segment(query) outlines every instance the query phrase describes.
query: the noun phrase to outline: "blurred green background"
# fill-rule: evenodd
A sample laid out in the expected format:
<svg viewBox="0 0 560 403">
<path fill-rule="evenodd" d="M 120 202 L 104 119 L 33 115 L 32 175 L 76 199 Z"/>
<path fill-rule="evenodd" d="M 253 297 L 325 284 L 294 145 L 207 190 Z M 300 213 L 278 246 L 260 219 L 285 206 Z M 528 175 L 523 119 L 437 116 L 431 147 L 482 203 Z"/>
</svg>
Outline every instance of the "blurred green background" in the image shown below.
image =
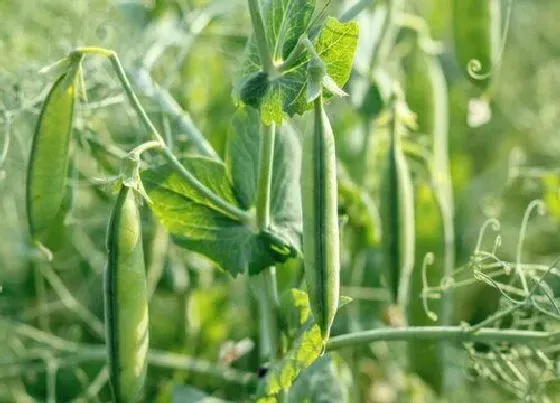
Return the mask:
<svg viewBox="0 0 560 403">
<path fill-rule="evenodd" d="M 75 355 L 56 344 L 62 340 L 102 346 L 102 277 L 105 261 L 104 233 L 114 196 L 103 180 L 118 172 L 118 160 L 95 141 L 126 149 L 147 139 L 106 60 L 89 56 L 84 65 L 88 101 L 79 104 L 74 138 L 71 181 L 75 201 L 69 215 L 66 245 L 51 265 L 45 264 L 29 238 L 25 214 L 25 175 L 33 132 L 40 105 L 56 74 L 38 72 L 79 46 L 93 45 L 115 50 L 132 72 L 140 64 L 150 70 L 152 78 L 176 100 L 221 155 L 234 107 L 231 97 L 232 82 L 251 28 L 245 0 L 118 1 L 114 0 L 4 0 L 0 4 L 0 141 L 7 155 L 0 168 L 0 402 L 61 401 L 107 401 L 109 394 L 103 373 L 104 357 L 76 359 Z M 449 147 L 455 202 L 457 268 L 469 261 L 483 221 L 493 216 L 501 222 L 500 258 L 514 262 L 522 216 L 531 200 L 544 199 L 548 212 L 531 217 L 523 252 L 524 263 L 549 264 L 558 256 L 560 220 L 560 41 L 560 2 L 553 0 L 514 0 L 507 43 L 491 103 L 492 119 L 478 128 L 467 125 L 469 100 L 480 95 L 455 63 L 449 2 L 441 0 L 408 0 L 407 11 L 425 17 L 443 48 L 440 58 L 449 87 L 450 124 Z M 257 347 L 234 362 L 231 377 L 224 380 L 223 367 L 213 368 L 225 341 L 249 338 L 258 344 L 257 308 L 244 279 L 233 280 L 199 256 L 174 246 L 146 208 L 144 222 L 148 281 L 154 292 L 150 305 L 150 348 L 196 358 L 196 362 L 171 359 L 148 369 L 147 401 L 169 402 L 175 387 L 186 383 L 228 400 L 247 401 L 250 388 L 238 386 L 250 383 L 259 367 Z M 381 345 L 342 355 L 351 370 L 355 400 L 373 402 L 436 401 L 428 383 L 398 369 L 398 358 L 391 346 Z M 376 255 L 364 264 L 363 281 L 354 279 L 356 261 L 352 241 L 346 240 L 342 293 L 356 299 L 359 307 L 336 319 L 335 333 L 378 327 L 386 294 L 380 288 Z M 340 158 L 350 176 L 360 171 L 355 134 L 363 124 L 350 98 L 333 101 L 329 106 Z M 454 321 L 478 322 L 496 310 L 500 294 L 493 288 L 476 281 L 472 286 L 457 288 Z M 458 353 L 445 364 L 455 368 L 465 399 L 513 401 L 511 393 L 479 377 L 466 376 L 465 356 Z M 173 139 L 175 153 L 189 152 L 191 145 L 186 135 L 166 118 L 159 104 L 147 96 L 141 99 L 156 124 Z M 368 45 L 380 23 L 375 11 L 385 2 L 375 1 L 358 17 L 362 32 L 357 64 L 367 56 Z M 431 195 L 419 193 L 417 220 L 426 226 L 428 243 L 419 250 L 430 250 L 430 225 L 439 219 L 429 208 Z M 279 268 L 280 286 L 293 286 L 302 269 L 298 261 Z M 326 13 L 339 16 L 357 1 L 330 1 Z M 369 180 L 377 184 L 379 172 L 373 162 Z M 364 227 L 350 221 L 348 233 L 364 231 Z M 310 127 L 305 117 L 296 119 L 298 128 Z M 487 249 L 493 248 L 490 236 L 485 241 Z M 94 318 L 80 311 L 85 306 Z M 48 336 L 50 344 L 38 343 Z M 425 346 L 428 356 L 433 347 Z"/>
</svg>

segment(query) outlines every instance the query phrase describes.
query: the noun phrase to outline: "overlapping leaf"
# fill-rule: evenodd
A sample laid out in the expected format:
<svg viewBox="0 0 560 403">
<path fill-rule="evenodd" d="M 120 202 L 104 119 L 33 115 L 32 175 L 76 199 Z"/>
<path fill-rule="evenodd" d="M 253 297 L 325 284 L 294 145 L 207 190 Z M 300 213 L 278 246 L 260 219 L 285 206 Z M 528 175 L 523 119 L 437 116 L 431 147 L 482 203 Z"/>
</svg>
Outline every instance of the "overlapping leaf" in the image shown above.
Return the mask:
<svg viewBox="0 0 560 403">
<path fill-rule="evenodd" d="M 278 130 L 275 141 L 273 168 L 273 176 L 271 186 L 271 230 L 283 235 L 295 248 L 299 249 L 301 245 L 302 219 L 300 182 L 301 164 L 301 147 L 295 131 L 289 125 L 285 125 Z M 249 209 L 255 206 L 256 195 L 261 137 L 259 129 L 260 123 L 257 112 L 253 109 L 241 108 L 233 118 L 226 148 L 226 165 L 239 200 L 244 209 Z"/>
<path fill-rule="evenodd" d="M 290 389 L 295 380 L 307 368 L 317 361 L 323 352 L 326 340 L 322 339 L 321 330 L 312 317 L 307 293 L 297 289 L 291 289 L 282 299 L 283 305 L 282 310 L 287 323 L 298 326 L 299 334 L 284 358 L 272 367 L 267 376 L 258 389 L 258 403 L 271 403 L 277 401 L 276 397 L 279 392 Z M 341 297 L 338 309 L 351 302 L 349 297 Z"/>
<path fill-rule="evenodd" d="M 253 223 L 233 216 L 184 179 L 176 167 L 167 164 L 151 167 L 142 174 L 142 180 L 151 202 L 150 206 L 158 218 L 172 235 L 175 242 L 188 249 L 201 253 L 235 276 L 239 274 L 256 274 L 263 268 L 285 260 L 296 255 L 301 245 L 301 225 L 302 219 L 299 183 L 301 152 L 297 137 L 290 127 L 280 130 L 275 143 L 274 172 L 271 188 L 271 228 L 265 233 L 260 232 Z M 202 157 L 184 158 L 182 162 L 186 169 L 205 187 L 230 205 L 249 212 L 253 210 L 258 177 L 260 144 L 259 121 L 255 111 L 240 110 L 234 117 L 228 139 L 226 164 Z"/>
<path fill-rule="evenodd" d="M 261 86 L 246 85 L 262 69 L 254 37 L 248 41 L 245 59 L 234 93 L 244 93 L 245 101 L 258 108 L 263 123 L 268 124 L 272 122 L 281 123 L 285 114 L 291 116 L 304 113 L 310 106 L 306 100 L 308 54 L 302 53 L 293 66 L 276 77 L 268 77 L 268 85 L 263 85 L 261 74 Z M 263 10 L 264 18 L 267 28 L 267 38 L 274 62 L 278 64 L 287 58 L 300 36 L 307 33 L 314 6 L 314 1 L 294 0 L 272 0 L 265 3 Z M 358 24 L 354 22 L 342 23 L 334 18 L 328 17 L 314 42 L 315 49 L 326 66 L 327 73 L 338 87 L 342 87 L 349 77 L 358 39 Z"/>
</svg>

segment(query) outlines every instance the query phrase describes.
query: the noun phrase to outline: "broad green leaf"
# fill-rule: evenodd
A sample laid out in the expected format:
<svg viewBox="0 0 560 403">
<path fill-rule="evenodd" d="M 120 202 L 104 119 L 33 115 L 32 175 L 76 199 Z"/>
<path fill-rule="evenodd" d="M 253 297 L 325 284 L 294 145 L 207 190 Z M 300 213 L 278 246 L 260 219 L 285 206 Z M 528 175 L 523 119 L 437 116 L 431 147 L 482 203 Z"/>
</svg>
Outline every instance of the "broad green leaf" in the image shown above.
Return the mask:
<svg viewBox="0 0 560 403">
<path fill-rule="evenodd" d="M 315 0 L 263 0 L 262 15 L 265 28 L 269 49 L 272 54 L 273 61 L 280 61 L 288 56 L 293 49 L 300 36 L 306 32 L 312 16 L 315 6 Z M 245 62 L 243 68 L 243 75 L 261 70 L 261 65 L 254 35 L 252 35 L 247 44 Z"/>
<path fill-rule="evenodd" d="M 311 316 L 311 311 L 307 294 L 299 289 L 293 288 L 286 291 L 282 296 L 280 302 L 280 308 L 288 336 L 293 337 L 295 336 L 297 332 Z"/>
<path fill-rule="evenodd" d="M 325 65 L 327 74 L 339 88 L 343 87 L 349 79 L 354 58 L 357 46 L 359 27 L 356 22 L 341 23 L 335 17 L 328 17 L 325 22 L 317 38 L 314 43 L 315 50 Z M 299 75 L 295 74 L 301 69 L 307 69 L 308 60 L 291 74 L 290 81 L 290 91 L 286 91 L 284 106 L 285 112 L 290 116 L 297 114 L 303 114 L 306 110 L 311 108 L 312 103 L 307 103 L 306 98 L 306 70 L 302 71 Z M 328 98 L 333 95 L 327 91 L 324 95 Z M 303 76 L 303 80 L 299 81 L 298 80 Z"/>
<path fill-rule="evenodd" d="M 225 163 L 232 182 L 235 194 L 238 199 L 240 204 L 244 209 L 248 209 L 254 205 L 257 188 L 257 183 L 260 147 L 260 124 L 256 110 L 249 108 L 240 108 L 235 114 L 232 119 L 226 145 Z"/>
<path fill-rule="evenodd" d="M 281 305 L 282 313 L 287 325 L 292 328 L 299 328 L 299 334 L 286 355 L 270 369 L 267 376 L 259 387 L 257 394 L 259 403 L 276 402 L 276 396 L 280 391 L 289 389 L 300 374 L 318 360 L 324 350 L 324 343 L 319 326 L 315 323 L 311 313 L 308 296 L 304 291 L 297 289 L 292 289 L 282 296 Z M 351 298 L 341 297 L 338 309 L 351 302 Z"/>
<path fill-rule="evenodd" d="M 65 199 L 67 195 L 67 180 L 70 152 L 70 141 L 72 129 L 74 105 L 76 94 L 76 76 L 81 58 L 71 62 L 67 72 L 62 75 L 53 85 L 43 105 L 35 130 L 27 173 L 26 196 L 27 215 L 31 234 L 33 240 L 42 244 L 49 248 L 56 249 L 60 246 L 64 217 L 66 213 Z"/>
<path fill-rule="evenodd" d="M 150 168 L 142 173 L 141 178 L 151 202 L 150 206 L 158 218 L 172 235 L 175 242 L 181 246 L 204 255 L 234 276 L 245 273 L 256 274 L 263 268 L 275 264 L 279 257 L 277 252 L 270 248 L 269 244 L 250 224 L 238 220 L 225 213 L 201 194 L 185 180 L 173 166 L 165 164 Z M 201 183 L 223 199 L 233 205 L 237 204 L 223 164 L 204 158 L 188 158 L 182 162 L 197 178 Z"/>
<path fill-rule="evenodd" d="M 293 382 L 301 372 L 315 362 L 320 356 L 324 348 L 324 343 L 319 326 L 310 320 L 302 333 L 295 342 L 291 349 L 284 358 L 272 367 L 264 381 L 260 386 L 258 392 L 259 399 L 256 402 L 276 402 L 275 397 L 278 393 L 291 387 Z"/>
<path fill-rule="evenodd" d="M 302 372 L 300 376 L 294 383 L 289 393 L 289 402 L 298 403 L 327 402 L 345 403 L 349 401 L 349 384 L 344 378 L 332 357 L 328 354 L 321 357 L 308 368 Z"/>
<path fill-rule="evenodd" d="M 304 52 L 291 68 L 276 77 L 269 77 L 268 85 L 263 84 L 261 66 L 254 37 L 251 37 L 247 46 L 244 63 L 241 68 L 239 80 L 234 89 L 234 98 L 240 97 L 247 104 L 259 109 L 262 122 L 267 125 L 272 122 L 281 123 L 286 113 L 290 116 L 304 113 L 310 106 L 307 99 L 308 71 L 307 72 L 308 57 Z M 266 1 L 263 11 L 269 46 L 274 55 L 274 62 L 279 63 L 286 59 L 301 35 L 307 32 L 315 1 L 293 0 Z M 342 23 L 330 16 L 324 23 L 314 44 L 317 53 L 325 65 L 330 88 L 341 88 L 349 78 L 358 40 L 358 24 L 354 22 Z M 259 77 L 258 86 L 254 84 L 254 77 Z M 333 95 L 327 90 L 327 97 Z M 316 93 L 318 89 L 313 89 L 311 93 Z"/>
<path fill-rule="evenodd" d="M 315 44 L 315 49 L 325 64 L 327 69 L 327 73 L 334 81 L 338 87 L 342 88 L 349 79 L 356 49 L 358 40 L 359 26 L 357 22 L 342 23 L 332 17 L 328 17 L 323 27 Z"/>
<path fill-rule="evenodd" d="M 271 186 L 271 231 L 287 241 L 296 249 L 300 249 L 301 245 L 302 220 L 300 180 L 301 166 L 301 146 L 293 128 L 286 124 L 276 130 L 273 175 Z M 256 110 L 249 108 L 240 108 L 234 116 L 228 138 L 225 158 L 227 169 L 233 184 L 235 194 L 243 208 L 249 209 L 255 206 L 261 137 L 260 130 L 261 125 Z"/>
</svg>

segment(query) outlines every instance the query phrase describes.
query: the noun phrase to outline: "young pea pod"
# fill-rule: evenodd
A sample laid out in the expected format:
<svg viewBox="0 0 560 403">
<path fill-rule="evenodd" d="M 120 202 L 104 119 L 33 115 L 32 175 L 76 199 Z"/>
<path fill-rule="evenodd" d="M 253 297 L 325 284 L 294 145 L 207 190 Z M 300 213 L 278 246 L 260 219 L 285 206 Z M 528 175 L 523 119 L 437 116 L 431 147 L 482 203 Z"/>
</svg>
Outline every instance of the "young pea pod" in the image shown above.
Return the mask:
<svg viewBox="0 0 560 403">
<path fill-rule="evenodd" d="M 339 252 L 339 234 L 337 204 L 337 189 L 335 147 L 334 138 L 331 126 L 323 107 L 321 96 L 314 100 L 314 130 L 305 136 L 303 144 L 303 164 L 302 191 L 304 221 L 303 222 L 303 242 L 305 273 L 309 296 L 314 317 L 320 328 L 324 339 L 328 338 L 330 330 L 338 304 L 340 263 Z"/>
<path fill-rule="evenodd" d="M 108 260 L 105 276 L 105 314 L 110 380 L 114 402 L 134 402 L 139 400 L 145 380 L 148 348 L 148 304 L 144 257 L 142 243 L 141 222 L 138 207 L 132 190 L 122 185 L 110 219 L 107 236 Z"/>
<path fill-rule="evenodd" d="M 406 97 L 408 106 L 417 115 L 418 133 L 429 136 L 431 147 L 431 160 L 429 164 L 431 178 L 423 178 L 415 183 L 415 214 L 423 220 L 417 220 L 415 237 L 416 247 L 416 263 L 410 286 L 411 294 L 417 303 L 410 303 L 407 310 L 408 325 L 417 326 L 433 325 L 436 320 L 439 325 L 450 325 L 453 310 L 451 297 L 448 291 L 443 294 L 440 300 L 433 301 L 425 299 L 422 304 L 418 297 L 426 291 L 425 286 L 439 284 L 442 278 L 452 275 L 455 263 L 455 253 L 453 196 L 448 154 L 448 130 L 449 122 L 447 85 L 442 67 L 437 57 L 427 53 L 416 43 L 406 60 Z M 409 366 L 437 392 L 441 392 L 449 377 L 444 361 L 444 344 L 440 344 L 440 349 L 432 349 L 426 342 L 414 341 L 409 344 L 408 354 Z M 435 259 L 432 265 L 426 264 L 428 254 L 434 254 Z"/>
<path fill-rule="evenodd" d="M 386 164 L 382 178 L 380 208 L 382 215 L 382 246 L 384 251 L 386 278 L 392 297 L 392 302 L 397 304 L 405 310 L 408 303 L 409 282 L 414 263 L 415 246 L 414 229 L 414 198 L 412 182 L 408 166 L 401 145 L 399 130 L 399 124 L 396 105 L 394 106 L 389 131 L 390 141 L 386 159 Z"/>
<path fill-rule="evenodd" d="M 498 62 L 501 44 L 500 0 L 453 0 L 452 6 L 455 53 L 460 68 L 474 84 L 484 91 L 489 88 L 494 67 Z"/>
<path fill-rule="evenodd" d="M 77 77 L 81 56 L 76 56 L 76 59 L 71 61 L 67 71 L 55 81 L 43 105 L 35 130 L 27 172 L 26 187 L 26 204 L 27 216 L 32 240 L 50 249 L 55 250 L 59 248 L 63 240 L 61 234 L 68 203 L 67 178 L 69 163 L 69 150 L 73 119 L 73 113 L 76 94 Z"/>
</svg>

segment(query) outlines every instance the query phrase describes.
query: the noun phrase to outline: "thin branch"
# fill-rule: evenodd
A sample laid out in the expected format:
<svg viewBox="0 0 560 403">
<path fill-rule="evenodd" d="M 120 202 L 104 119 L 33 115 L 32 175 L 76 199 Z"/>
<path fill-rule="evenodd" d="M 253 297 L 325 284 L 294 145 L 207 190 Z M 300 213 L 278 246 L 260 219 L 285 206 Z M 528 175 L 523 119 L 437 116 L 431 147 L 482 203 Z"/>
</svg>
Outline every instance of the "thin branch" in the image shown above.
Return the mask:
<svg viewBox="0 0 560 403">
<path fill-rule="evenodd" d="M 512 330 L 506 330 L 491 328 L 483 328 L 473 332 L 469 326 L 430 326 L 424 327 L 383 328 L 374 330 L 360 332 L 332 337 L 327 343 L 326 348 L 327 351 L 332 351 L 347 347 L 353 347 L 362 344 L 367 344 L 382 341 L 386 342 L 397 341 L 440 341 L 444 340 L 448 341 L 465 342 L 499 342 L 522 343 L 544 342 L 551 343 L 556 340 L 560 340 L 560 335 L 547 332 Z"/>
</svg>

